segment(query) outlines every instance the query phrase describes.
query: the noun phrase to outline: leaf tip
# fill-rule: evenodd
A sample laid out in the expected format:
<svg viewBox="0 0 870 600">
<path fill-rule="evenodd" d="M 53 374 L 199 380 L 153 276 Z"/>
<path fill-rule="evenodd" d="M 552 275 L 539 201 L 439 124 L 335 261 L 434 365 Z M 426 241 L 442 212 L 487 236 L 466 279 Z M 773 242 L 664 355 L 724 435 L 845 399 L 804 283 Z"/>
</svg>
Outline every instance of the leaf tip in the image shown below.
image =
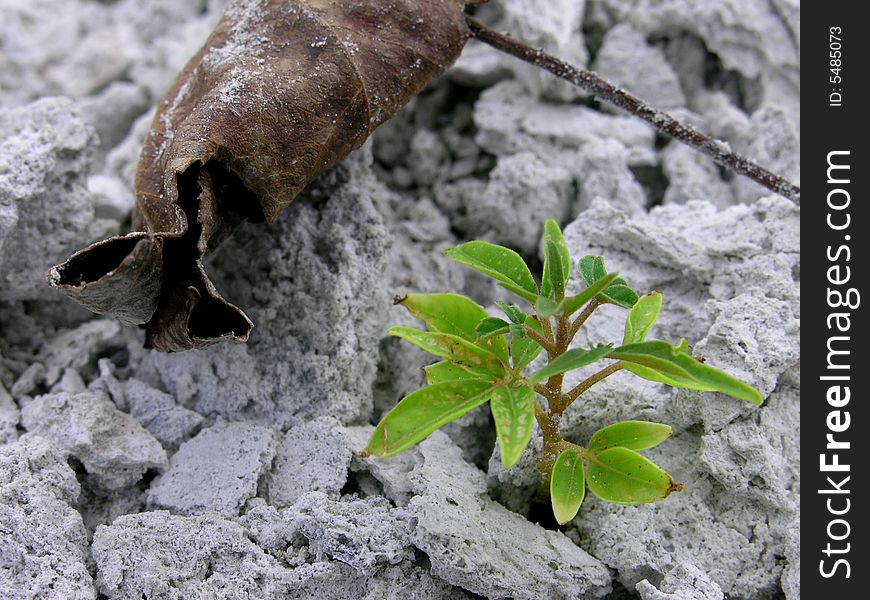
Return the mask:
<svg viewBox="0 0 870 600">
<path fill-rule="evenodd" d="M 405 295 L 400 296 L 398 295 L 394 295 L 393 302 L 393 306 L 402 304 L 407 301 L 408 297 L 407 294 Z"/>
<path fill-rule="evenodd" d="M 673 492 L 683 492 L 684 488 L 683 484 L 677 483 L 671 479 L 668 488 L 665 493 L 665 498 Z"/>
</svg>

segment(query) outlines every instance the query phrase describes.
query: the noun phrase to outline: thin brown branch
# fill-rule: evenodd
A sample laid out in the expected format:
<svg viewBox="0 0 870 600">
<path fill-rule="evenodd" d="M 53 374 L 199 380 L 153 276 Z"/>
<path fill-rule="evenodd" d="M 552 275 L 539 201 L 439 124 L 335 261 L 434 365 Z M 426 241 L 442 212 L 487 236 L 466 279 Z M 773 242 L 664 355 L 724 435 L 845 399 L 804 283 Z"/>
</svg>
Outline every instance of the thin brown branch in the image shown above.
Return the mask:
<svg viewBox="0 0 870 600">
<path fill-rule="evenodd" d="M 595 373 L 580 383 L 572 389 L 564 396 L 566 401 L 565 408 L 566 408 L 583 393 L 597 383 L 623 368 L 622 362 L 616 362 Z"/>
<path fill-rule="evenodd" d="M 607 102 L 627 111 L 649 123 L 659 131 L 680 141 L 711 157 L 716 163 L 749 178 L 772 191 L 792 200 L 796 203 L 800 203 L 800 188 L 779 175 L 771 172 L 731 150 L 727 143 L 714 139 L 679 121 L 670 115 L 654 108 L 635 96 L 605 80 L 593 72 L 570 65 L 542 51 L 487 27 L 472 17 L 466 15 L 466 20 L 474 37 L 484 43 L 531 64 L 544 69 Z"/>
<path fill-rule="evenodd" d="M 527 326 L 523 326 L 523 330 L 526 335 L 537 343 L 552 356 L 556 351 L 555 345 L 545 338 L 535 330 Z"/>
<path fill-rule="evenodd" d="M 593 298 L 586 306 L 584 309 L 577 317 L 571 325 L 570 330 L 570 339 L 574 337 L 585 322 L 591 315 L 601 304 L 597 299 Z"/>
</svg>

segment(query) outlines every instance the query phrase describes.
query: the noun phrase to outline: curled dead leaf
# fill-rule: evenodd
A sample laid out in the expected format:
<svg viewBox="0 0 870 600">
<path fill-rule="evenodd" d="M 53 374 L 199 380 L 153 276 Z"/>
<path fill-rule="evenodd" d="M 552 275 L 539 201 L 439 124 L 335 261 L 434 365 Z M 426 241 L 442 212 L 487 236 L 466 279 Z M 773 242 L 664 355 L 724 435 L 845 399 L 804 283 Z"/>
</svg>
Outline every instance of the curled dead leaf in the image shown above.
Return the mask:
<svg viewBox="0 0 870 600">
<path fill-rule="evenodd" d="M 168 352 L 202 347 L 224 340 L 246 341 L 253 325 L 243 311 L 223 298 L 206 273 L 202 259 L 244 221 L 271 222 L 311 181 L 363 144 L 372 132 L 456 60 L 470 34 L 464 15 L 464 0 L 234 0 L 201 50 L 188 63 L 159 106 L 142 151 L 136 177 L 137 208 L 131 234 L 111 238 L 81 250 L 49 273 L 49 283 L 94 312 L 113 316 L 125 323 L 145 325 L 147 346 Z"/>
</svg>

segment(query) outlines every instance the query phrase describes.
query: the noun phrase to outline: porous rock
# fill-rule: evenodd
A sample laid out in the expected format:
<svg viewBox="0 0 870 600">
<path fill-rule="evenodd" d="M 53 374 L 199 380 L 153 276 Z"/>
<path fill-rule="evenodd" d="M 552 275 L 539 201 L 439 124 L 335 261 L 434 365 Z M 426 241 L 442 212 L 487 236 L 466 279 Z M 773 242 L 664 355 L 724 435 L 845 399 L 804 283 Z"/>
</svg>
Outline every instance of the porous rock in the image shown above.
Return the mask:
<svg viewBox="0 0 870 600">
<path fill-rule="evenodd" d="M 676 74 L 672 70 L 660 48 L 648 45 L 643 35 L 634 29 L 628 24 L 624 23 L 615 26 L 607 32 L 595 60 L 595 68 L 597 72 L 617 86 L 623 87 L 631 93 L 657 107 L 668 109 L 684 106 L 686 101 Z"/>
<path fill-rule="evenodd" d="M 20 417 L 19 409 L 12 397 L 1 382 L 0 385 L 0 445 L 13 442 L 18 439 L 17 427 Z"/>
<path fill-rule="evenodd" d="M 4 598 L 15 600 L 42 597 L 51 589 L 52 598 L 91 599 L 97 597 L 88 568 L 89 556 L 86 531 L 81 516 L 71 505 L 77 501 L 80 490 L 74 471 L 67 465 L 65 454 L 45 439 L 28 433 L 14 443 L 0 445 L 0 538 L 0 587 Z"/>
<path fill-rule="evenodd" d="M 274 558 L 268 555 L 248 538 L 240 525 L 214 515 L 196 516 L 175 516 L 163 510 L 122 516 L 108 526 L 99 526 L 95 532 L 92 551 L 97 570 L 96 581 L 99 591 L 109 598 L 153 597 L 176 599 L 205 597 L 214 598 L 261 598 L 278 597 L 287 593 L 291 580 Z"/>
<path fill-rule="evenodd" d="M 0 298 L 7 300 L 37 299 L 45 296 L 45 275 L 48 269 L 80 246 L 116 227 L 118 222 L 95 219 L 93 203 L 85 187 L 96 140 L 93 129 L 78 116 L 71 101 L 61 98 L 46 98 L 21 108 L 0 112 L 0 278 Z"/>
<path fill-rule="evenodd" d="M 610 591 L 610 574 L 602 564 L 577 546 L 560 532 L 545 530 L 487 497 L 485 474 L 463 460 L 460 450 L 442 432 L 436 432 L 420 445 L 416 468 L 408 476 L 416 494 L 409 500 L 408 508 L 416 518 L 417 525 L 411 535 L 412 543 L 427 554 L 432 565 L 432 573 L 448 582 L 489 598 L 600 598 Z M 391 473 L 381 470 L 375 477 L 389 477 Z"/>
<path fill-rule="evenodd" d="M 192 434 L 203 423 L 203 417 L 197 413 L 177 404 L 172 396 L 137 379 L 130 379 L 123 383 L 124 395 L 130 414 L 162 444 L 170 448 L 176 448 Z"/>
<path fill-rule="evenodd" d="M 274 435 L 272 429 L 249 423 L 240 422 L 218 424 L 203 430 L 192 439 L 184 443 L 170 459 L 168 469 L 154 481 L 148 492 L 148 503 L 153 507 L 169 509 L 175 513 L 194 514 L 214 511 L 225 517 L 237 516 L 245 501 L 255 496 L 260 478 L 268 470 L 275 452 Z"/>
<path fill-rule="evenodd" d="M 129 415 L 116 409 L 113 403 L 102 395 L 87 391 L 77 394 L 61 393 L 40 395 L 24 404 L 21 411 L 21 424 L 28 432 L 35 433 L 52 441 L 54 445 L 79 461 L 87 472 L 89 481 L 98 488 L 110 491 L 119 489 L 138 482 L 147 470 L 164 468 L 166 464 L 166 454 L 157 440 Z"/>
<path fill-rule="evenodd" d="M 327 417 L 308 422 L 302 422 L 290 428 L 283 436 L 278 443 L 274 462 L 266 480 L 267 497 L 271 505 L 278 507 L 286 507 L 294 503 L 299 497 L 308 492 L 321 492 L 334 496 L 338 495 L 347 480 L 347 474 L 351 459 L 351 453 L 335 420 Z"/>
<path fill-rule="evenodd" d="M 658 589 L 645 579 L 639 582 L 636 588 L 643 600 L 722 600 L 724 596 L 720 587 L 703 572 L 693 565 L 688 563 L 676 567 L 667 573 Z"/>
</svg>

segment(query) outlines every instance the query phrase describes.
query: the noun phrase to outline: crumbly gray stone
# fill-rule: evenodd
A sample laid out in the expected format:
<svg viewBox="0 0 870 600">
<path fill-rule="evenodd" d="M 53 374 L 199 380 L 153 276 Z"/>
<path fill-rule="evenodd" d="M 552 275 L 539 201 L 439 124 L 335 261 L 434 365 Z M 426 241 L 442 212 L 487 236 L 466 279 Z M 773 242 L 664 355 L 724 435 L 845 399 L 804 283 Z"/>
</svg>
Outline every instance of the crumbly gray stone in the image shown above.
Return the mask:
<svg viewBox="0 0 870 600">
<path fill-rule="evenodd" d="M 160 442 L 167 448 L 177 448 L 179 444 L 188 439 L 203 422 L 203 417 L 197 413 L 177 404 L 172 396 L 136 379 L 129 379 L 124 384 L 124 397 L 129 408 L 130 414 Z"/>
<path fill-rule="evenodd" d="M 404 510 L 398 510 L 385 498 L 380 496 L 358 499 L 331 500 L 324 492 L 309 492 L 300 497 L 295 504 L 282 513 L 282 520 L 292 523 L 294 530 L 305 537 L 310 551 L 317 557 L 327 556 L 345 563 L 362 572 L 371 572 L 380 565 L 393 564 L 414 560 L 410 537 L 412 515 Z"/>
<path fill-rule="evenodd" d="M 637 31 L 629 24 L 623 23 L 615 26 L 607 32 L 595 60 L 594 68 L 601 75 L 616 85 L 623 87 L 631 93 L 657 107 L 668 109 L 684 106 L 686 101 L 677 76 L 668 63 L 661 49 L 649 45 L 643 35 Z"/>
<path fill-rule="evenodd" d="M 152 507 L 168 509 L 176 513 L 195 514 L 214 511 L 225 517 L 237 516 L 245 501 L 256 496 L 258 482 L 270 465 L 275 453 L 274 433 L 271 429 L 248 423 L 228 423 L 215 425 L 203 430 L 192 439 L 184 443 L 170 459 L 168 469 L 153 482 L 148 492 L 148 502 Z"/>
<path fill-rule="evenodd" d="M 669 182 L 663 198 L 663 203 L 684 204 L 691 200 L 704 200 L 721 209 L 734 204 L 734 193 L 731 187 L 720 177 L 718 168 L 712 160 L 704 156 L 700 156 L 696 151 L 683 144 L 671 143 L 662 151 L 662 168 Z"/>
<path fill-rule="evenodd" d="M 323 492 L 336 497 L 347 481 L 347 474 L 351 459 L 351 453 L 335 420 L 327 417 L 308 422 L 303 422 L 290 428 L 279 441 L 274 461 L 265 482 L 269 504 L 279 507 L 285 507 L 294 503 L 298 497 L 308 492 Z"/>
<path fill-rule="evenodd" d="M 67 369 L 83 370 L 94 362 L 97 355 L 111 346 L 122 343 L 118 337 L 121 331 L 121 327 L 117 321 L 109 319 L 93 319 L 73 328 L 62 331 L 51 339 L 47 341 L 40 351 L 37 357 L 41 363 L 45 365 L 44 382 L 46 386 L 53 386 Z"/>
<path fill-rule="evenodd" d="M 715 582 L 711 581 L 708 575 L 693 565 L 685 564 L 676 567 L 667 573 L 658 589 L 645 579 L 639 582 L 636 588 L 643 600 L 722 600 L 724 596 L 722 590 Z"/>
<path fill-rule="evenodd" d="M 7 300 L 38 299 L 46 295 L 45 274 L 51 266 L 65 259 L 81 246 L 117 227 L 117 222 L 95 219 L 93 203 L 85 188 L 86 176 L 91 167 L 93 148 L 96 142 L 93 130 L 77 114 L 71 101 L 61 98 L 46 98 L 21 108 L 0 112 L 0 298 Z"/>
<path fill-rule="evenodd" d="M 18 438 L 17 426 L 20 418 L 20 412 L 13 398 L 0 382 L 0 445 L 16 441 Z"/>
<path fill-rule="evenodd" d="M 96 582 L 100 592 L 110 598 L 150 597 L 171 599 L 198 598 L 273 598 L 286 594 L 291 582 L 275 559 L 267 554 L 249 539 L 240 525 L 214 515 L 194 516 L 175 516 L 163 510 L 122 516 L 108 526 L 99 526 L 95 532 L 92 550 L 97 569 Z M 312 565 L 308 576 L 317 576 L 317 565 Z"/>
<path fill-rule="evenodd" d="M 81 516 L 71 505 L 77 501 L 80 490 L 74 471 L 66 464 L 66 456 L 46 439 L 27 433 L 18 441 L 0 446 L 0 538 L 0 587 L 4 597 L 13 600 L 36 598 L 64 598 L 91 599 L 97 597 L 88 568 L 89 557 L 86 531 Z"/>
<path fill-rule="evenodd" d="M 485 474 L 464 461 L 458 448 L 442 432 L 436 432 L 420 445 L 418 467 L 409 475 L 418 494 L 410 499 L 408 506 L 418 523 L 412 534 L 412 542 L 429 556 L 433 573 L 448 582 L 489 598 L 597 598 L 605 596 L 610 590 L 611 575 L 601 563 L 578 547 L 560 532 L 545 530 L 491 500 L 486 494 Z"/>
<path fill-rule="evenodd" d="M 78 394 L 60 393 L 42 395 L 26 402 L 21 408 L 21 425 L 29 432 L 38 434 L 52 441 L 54 445 L 79 461 L 87 473 L 89 482 L 99 489 L 116 490 L 137 483 L 148 469 L 163 469 L 166 464 L 166 454 L 158 442 L 129 415 L 116 409 L 113 403 L 104 396 L 87 391 Z"/>
</svg>

